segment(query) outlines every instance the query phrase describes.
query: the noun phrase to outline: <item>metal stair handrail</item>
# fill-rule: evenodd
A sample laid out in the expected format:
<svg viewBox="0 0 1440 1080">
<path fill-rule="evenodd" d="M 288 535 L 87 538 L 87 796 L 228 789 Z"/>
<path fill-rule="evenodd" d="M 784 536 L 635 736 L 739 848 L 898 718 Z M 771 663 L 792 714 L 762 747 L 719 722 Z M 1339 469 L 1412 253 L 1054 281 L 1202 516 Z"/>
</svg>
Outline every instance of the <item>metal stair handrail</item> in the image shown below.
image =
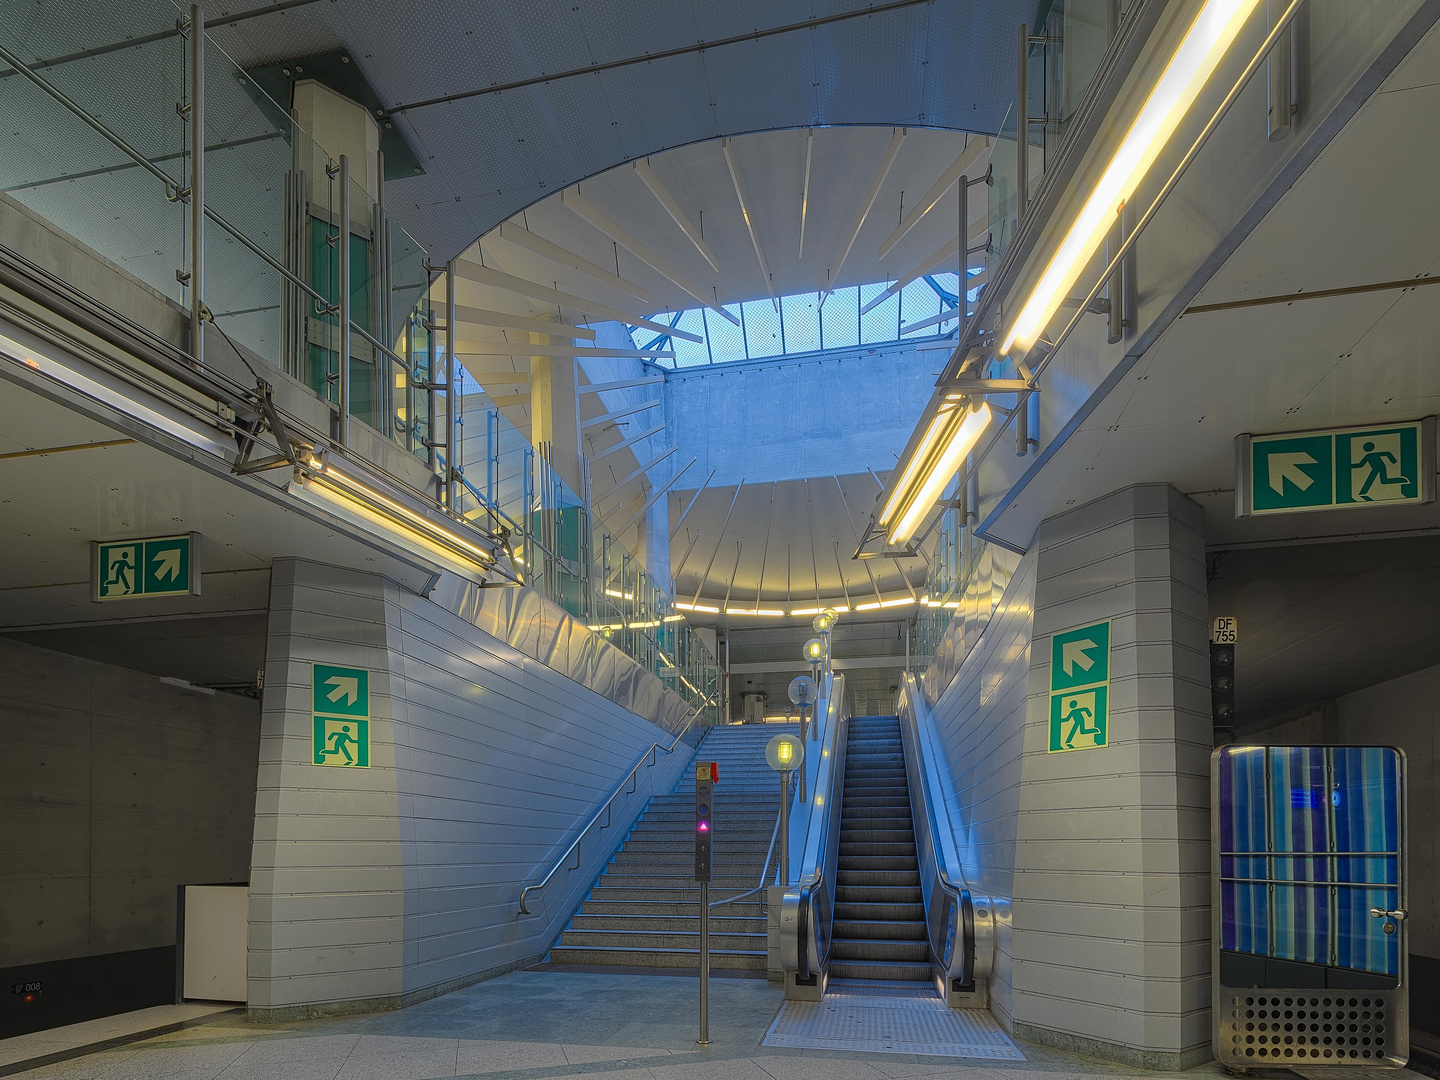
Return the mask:
<svg viewBox="0 0 1440 1080">
<path fill-rule="evenodd" d="M 623 794 L 631 794 L 635 790 L 626 788 L 643 765 L 653 765 L 658 758 L 657 751 L 672 752 L 697 719 L 703 710 L 713 703 L 718 694 L 713 694 L 692 709 L 687 719 L 668 746 L 663 746 L 657 741 L 644 751 L 604 802 L 576 833 L 574 840 L 541 880 L 522 889 L 520 894 L 518 915 L 532 915 L 527 903 L 529 894 L 544 888 L 554 876 L 569 860 L 571 855 L 577 852 L 583 840 L 593 826 L 605 815 L 606 822 L 602 829 L 610 825 L 609 814 L 613 802 Z M 578 855 L 575 864 L 568 869 L 578 869 L 579 861 Z"/>
<path fill-rule="evenodd" d="M 767 882 L 769 868 L 779 834 L 783 811 L 783 807 L 777 813 L 776 822 L 762 868 L 759 883 L 756 887 L 732 897 L 710 902 L 708 906 L 712 908 L 729 904 L 752 895 L 767 888 Z"/>
</svg>

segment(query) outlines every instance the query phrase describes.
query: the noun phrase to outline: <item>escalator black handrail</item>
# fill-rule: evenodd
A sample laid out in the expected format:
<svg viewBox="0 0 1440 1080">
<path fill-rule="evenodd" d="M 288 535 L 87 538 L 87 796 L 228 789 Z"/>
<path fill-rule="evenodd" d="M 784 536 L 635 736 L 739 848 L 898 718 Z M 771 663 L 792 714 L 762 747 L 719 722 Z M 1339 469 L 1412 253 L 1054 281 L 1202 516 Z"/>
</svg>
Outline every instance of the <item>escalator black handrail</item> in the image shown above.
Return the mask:
<svg viewBox="0 0 1440 1080">
<path fill-rule="evenodd" d="M 934 762 L 922 730 L 920 711 L 925 708 L 917 680 L 911 672 L 902 674 L 900 699 L 897 706 L 903 741 L 908 729 L 915 754 L 917 775 L 910 785 L 912 804 L 918 799 L 922 810 L 919 820 L 924 822 L 924 831 L 917 830 L 917 842 L 923 838 L 933 861 L 936 883 L 949 900 L 943 909 L 947 915 L 942 926 L 950 926 L 958 913 L 962 940 L 958 956 L 950 949 L 942 947 L 931 930 L 930 912 L 934 909 L 934 900 L 927 897 L 927 945 L 934 961 L 951 977 L 963 984 L 971 984 L 975 976 L 975 912 L 971 893 L 958 868 L 959 881 L 952 874 L 942 836 L 949 837 L 953 847 L 953 834 L 948 815 L 936 815 L 932 788 Z"/>
<path fill-rule="evenodd" d="M 788 889 L 783 902 L 785 909 L 794 913 L 795 952 L 794 969 L 803 980 L 824 970 L 828 957 L 833 905 L 831 884 L 838 855 L 839 815 L 842 809 L 842 782 L 844 768 L 846 719 L 844 674 L 837 673 L 827 676 L 815 713 L 826 718 L 818 748 L 820 760 L 809 795 L 811 811 L 804 845 L 801 850 L 797 884 Z M 788 942 L 782 939 L 782 966 L 785 966 Z M 786 924 L 782 914 L 782 936 Z"/>
</svg>

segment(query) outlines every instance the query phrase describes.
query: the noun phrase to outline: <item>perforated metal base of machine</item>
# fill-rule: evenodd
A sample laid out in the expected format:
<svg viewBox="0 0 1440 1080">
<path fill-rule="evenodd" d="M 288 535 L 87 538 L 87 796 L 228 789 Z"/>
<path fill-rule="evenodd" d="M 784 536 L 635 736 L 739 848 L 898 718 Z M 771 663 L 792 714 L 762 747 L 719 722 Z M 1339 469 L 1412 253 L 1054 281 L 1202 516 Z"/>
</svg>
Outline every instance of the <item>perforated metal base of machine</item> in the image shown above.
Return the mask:
<svg viewBox="0 0 1440 1080">
<path fill-rule="evenodd" d="M 915 1054 L 941 1057 L 1026 1060 L 987 1011 L 950 1009 L 928 985 L 913 987 L 859 983 L 830 985 L 822 1002 L 785 1001 L 761 1045 L 776 1047 Z"/>
<path fill-rule="evenodd" d="M 1400 1068 L 1409 1056 L 1408 1023 L 1405 994 L 1398 990 L 1243 989 L 1220 987 L 1216 1002 L 1216 1017 L 1220 1024 L 1215 1056 L 1222 1065 L 1253 1068 L 1282 1067 L 1303 1073 L 1308 1068 L 1326 1076 L 1337 1076 L 1337 1068 Z"/>
</svg>

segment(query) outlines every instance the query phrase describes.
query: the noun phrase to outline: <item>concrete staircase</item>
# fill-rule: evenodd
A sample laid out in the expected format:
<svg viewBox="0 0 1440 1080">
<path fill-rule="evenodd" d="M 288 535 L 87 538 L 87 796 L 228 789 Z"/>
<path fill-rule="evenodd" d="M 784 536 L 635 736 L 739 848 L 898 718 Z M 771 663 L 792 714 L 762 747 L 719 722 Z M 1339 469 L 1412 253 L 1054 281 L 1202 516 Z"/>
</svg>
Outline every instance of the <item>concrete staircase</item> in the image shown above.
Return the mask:
<svg viewBox="0 0 1440 1080">
<path fill-rule="evenodd" d="M 699 968 L 699 886 L 694 880 L 694 769 L 690 767 L 673 793 L 653 798 L 549 954 L 551 965 L 646 968 Z M 779 733 L 799 734 L 795 725 L 740 725 L 713 728 L 699 744 L 695 760 L 718 762 L 719 782 L 714 800 L 714 861 L 710 894 L 712 902 L 745 892 L 757 886 L 779 809 L 779 778 L 764 762 L 767 742 Z M 766 971 L 766 929 L 762 893 L 713 910 L 710 924 L 711 968 Z"/>
<path fill-rule="evenodd" d="M 892 717 L 854 717 L 849 721 L 830 969 L 831 978 L 915 982 L 930 982 L 925 917 L 914 831 L 898 718 Z"/>
</svg>

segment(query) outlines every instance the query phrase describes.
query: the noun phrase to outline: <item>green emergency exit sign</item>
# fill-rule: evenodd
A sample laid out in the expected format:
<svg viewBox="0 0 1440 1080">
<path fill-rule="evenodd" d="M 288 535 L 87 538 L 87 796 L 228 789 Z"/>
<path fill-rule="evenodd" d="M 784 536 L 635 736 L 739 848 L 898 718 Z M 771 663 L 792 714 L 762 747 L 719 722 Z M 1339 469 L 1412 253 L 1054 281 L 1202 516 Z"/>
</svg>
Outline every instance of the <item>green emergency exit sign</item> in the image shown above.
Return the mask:
<svg viewBox="0 0 1440 1080">
<path fill-rule="evenodd" d="M 1387 505 L 1427 503 L 1435 500 L 1436 454 L 1435 417 L 1396 424 L 1265 435 L 1241 435 L 1236 442 L 1236 517 L 1256 515 Z"/>
<path fill-rule="evenodd" d="M 91 599 L 97 602 L 169 595 L 201 595 L 200 545 L 198 532 L 180 535 L 107 542 L 92 542 L 91 577 Z"/>
<path fill-rule="evenodd" d="M 1049 717 L 1047 753 L 1101 748 L 1109 744 L 1109 700 L 1112 621 L 1106 620 L 1054 634 L 1051 640 Z"/>
<path fill-rule="evenodd" d="M 316 765 L 366 768 L 370 767 L 370 704 L 369 671 L 365 669 L 318 663 L 312 664 L 312 763 Z"/>
</svg>

